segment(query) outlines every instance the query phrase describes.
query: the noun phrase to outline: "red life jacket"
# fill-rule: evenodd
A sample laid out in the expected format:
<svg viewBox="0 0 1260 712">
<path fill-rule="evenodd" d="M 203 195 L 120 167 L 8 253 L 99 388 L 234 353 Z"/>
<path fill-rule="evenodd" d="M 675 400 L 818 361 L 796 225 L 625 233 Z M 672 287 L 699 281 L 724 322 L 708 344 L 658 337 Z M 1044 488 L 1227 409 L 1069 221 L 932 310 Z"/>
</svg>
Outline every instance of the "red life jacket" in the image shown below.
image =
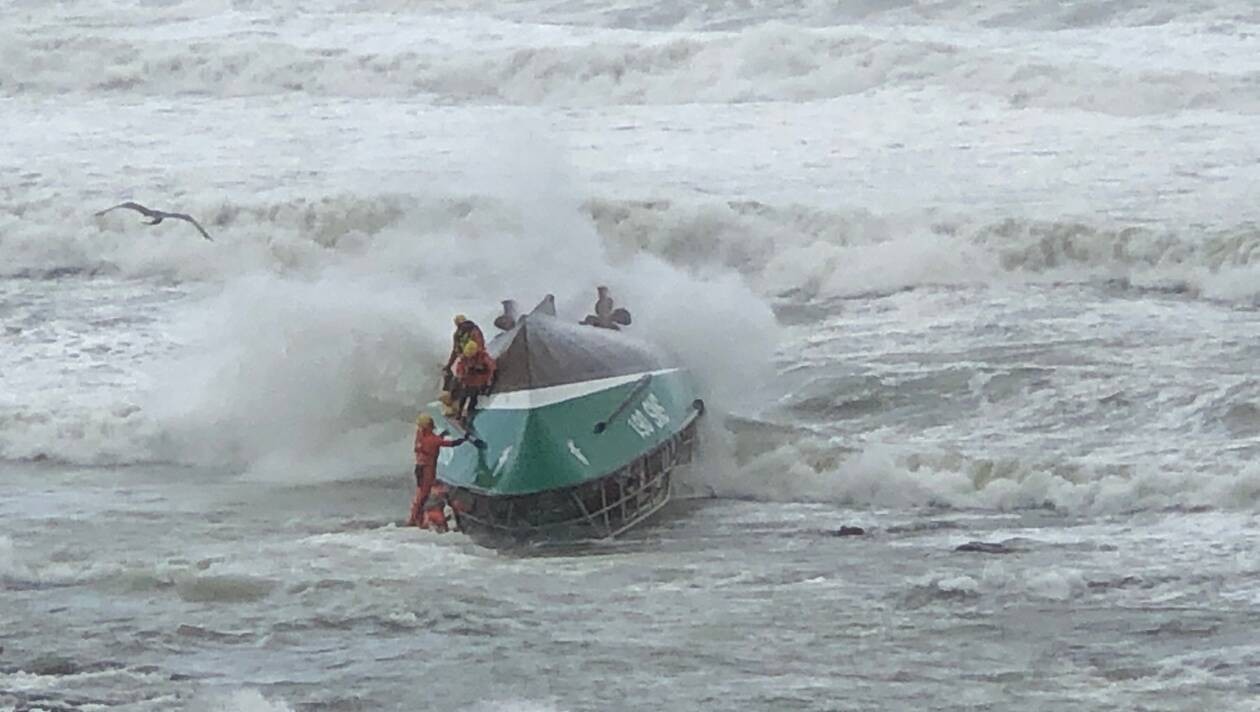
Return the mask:
<svg viewBox="0 0 1260 712">
<path fill-rule="evenodd" d="M 484 350 L 480 350 L 471 357 L 467 356 L 461 357 L 456 365 L 456 375 L 464 386 L 471 387 L 483 387 L 490 384 L 495 371 L 496 365 L 493 359 Z"/>
</svg>

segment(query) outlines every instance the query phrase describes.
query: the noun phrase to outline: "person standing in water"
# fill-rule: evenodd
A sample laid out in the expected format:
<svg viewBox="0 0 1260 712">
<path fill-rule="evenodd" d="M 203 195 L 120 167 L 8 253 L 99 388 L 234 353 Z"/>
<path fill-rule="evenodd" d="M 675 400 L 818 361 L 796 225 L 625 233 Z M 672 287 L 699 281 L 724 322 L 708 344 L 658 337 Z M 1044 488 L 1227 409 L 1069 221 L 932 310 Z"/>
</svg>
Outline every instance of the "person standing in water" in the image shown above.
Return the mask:
<svg viewBox="0 0 1260 712">
<path fill-rule="evenodd" d="M 416 461 L 415 470 L 417 490 L 413 500 L 407 526 L 424 526 L 422 516 L 425 506 L 436 483 L 436 473 L 438 456 L 441 447 L 456 447 L 465 442 L 466 438 L 448 440 L 434 430 L 434 420 L 427 414 L 420 414 L 416 421 L 417 428 L 414 449 Z"/>
</svg>

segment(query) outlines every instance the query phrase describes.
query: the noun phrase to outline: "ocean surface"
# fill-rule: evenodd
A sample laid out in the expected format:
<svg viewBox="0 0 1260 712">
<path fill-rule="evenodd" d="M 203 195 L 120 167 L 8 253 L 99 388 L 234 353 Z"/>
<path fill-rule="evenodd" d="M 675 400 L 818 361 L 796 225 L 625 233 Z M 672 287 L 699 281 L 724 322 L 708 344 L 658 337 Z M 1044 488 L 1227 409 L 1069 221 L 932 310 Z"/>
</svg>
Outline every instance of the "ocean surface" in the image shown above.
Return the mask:
<svg viewBox="0 0 1260 712">
<path fill-rule="evenodd" d="M 0 0 L 0 709 L 291 712 L 357 710 L 556 712 L 742 710 L 1260 710 L 1260 6 L 1246 0 L 963 1 L 591 0 Z M 455 312 L 488 324 L 506 297 L 528 306 L 550 291 L 573 320 L 587 313 L 599 283 L 634 312 L 634 332 L 673 351 L 701 376 L 707 404 L 703 459 L 680 477 L 679 498 L 656 523 L 618 542 L 494 552 L 464 538 L 400 527 L 410 501 L 412 420 L 434 392 Z M 94 213 L 124 200 L 194 215 L 215 240 L 176 220 L 146 227 L 135 212 Z"/>
</svg>

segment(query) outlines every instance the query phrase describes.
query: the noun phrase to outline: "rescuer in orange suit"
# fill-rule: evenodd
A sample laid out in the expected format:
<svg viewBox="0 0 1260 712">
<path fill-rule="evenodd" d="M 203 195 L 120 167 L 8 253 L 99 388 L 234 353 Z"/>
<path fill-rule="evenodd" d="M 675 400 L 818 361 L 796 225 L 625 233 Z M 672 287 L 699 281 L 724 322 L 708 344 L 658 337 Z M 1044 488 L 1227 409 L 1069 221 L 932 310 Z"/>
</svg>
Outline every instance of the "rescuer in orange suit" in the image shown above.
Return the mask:
<svg viewBox="0 0 1260 712">
<path fill-rule="evenodd" d="M 465 442 L 466 438 L 448 440 L 434 431 L 434 422 L 431 416 L 422 413 L 416 420 L 417 428 L 414 447 L 416 459 L 415 473 L 417 488 L 407 525 L 425 528 L 431 526 L 445 532 L 445 518 L 440 505 L 435 508 L 425 508 L 436 485 L 442 487 L 436 481 L 437 458 L 441 447 L 455 447 Z M 430 515 L 428 511 L 436 511 L 437 517 Z"/>
<path fill-rule="evenodd" d="M 479 349 L 485 350 L 485 338 L 478 325 L 461 314 L 454 316 L 455 331 L 452 338 L 452 347 L 443 371 L 445 377 L 444 390 L 450 390 L 451 385 L 452 370 L 457 360 L 463 355 L 466 344 L 471 341 L 476 342 Z"/>
<path fill-rule="evenodd" d="M 478 396 L 489 391 L 495 375 L 496 363 L 475 341 L 470 340 L 464 345 L 463 355 L 455 365 L 455 375 L 459 386 L 460 396 L 458 412 L 462 420 L 466 423 L 470 422 L 477 404 Z"/>
</svg>

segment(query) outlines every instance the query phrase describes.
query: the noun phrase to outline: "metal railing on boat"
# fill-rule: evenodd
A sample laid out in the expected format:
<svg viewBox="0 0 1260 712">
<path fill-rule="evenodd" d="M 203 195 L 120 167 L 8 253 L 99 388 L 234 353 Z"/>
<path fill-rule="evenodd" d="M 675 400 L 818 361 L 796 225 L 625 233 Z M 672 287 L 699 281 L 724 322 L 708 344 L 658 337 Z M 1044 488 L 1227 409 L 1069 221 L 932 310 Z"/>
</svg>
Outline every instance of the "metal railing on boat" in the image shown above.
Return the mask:
<svg viewBox="0 0 1260 712">
<path fill-rule="evenodd" d="M 566 535 L 578 534 L 582 537 L 609 538 L 618 536 L 654 514 L 667 504 L 672 494 L 671 475 L 674 467 L 691 461 L 696 439 L 696 420 L 693 416 L 678 433 L 627 465 L 602 477 L 570 488 L 514 497 L 492 497 L 465 490 L 456 495 L 471 500 L 471 507 L 456 512 L 456 520 L 460 529 L 470 534 L 482 533 L 515 539 L 538 538 L 552 533 Z M 548 519 L 546 515 L 556 515 L 556 519 Z"/>
</svg>

